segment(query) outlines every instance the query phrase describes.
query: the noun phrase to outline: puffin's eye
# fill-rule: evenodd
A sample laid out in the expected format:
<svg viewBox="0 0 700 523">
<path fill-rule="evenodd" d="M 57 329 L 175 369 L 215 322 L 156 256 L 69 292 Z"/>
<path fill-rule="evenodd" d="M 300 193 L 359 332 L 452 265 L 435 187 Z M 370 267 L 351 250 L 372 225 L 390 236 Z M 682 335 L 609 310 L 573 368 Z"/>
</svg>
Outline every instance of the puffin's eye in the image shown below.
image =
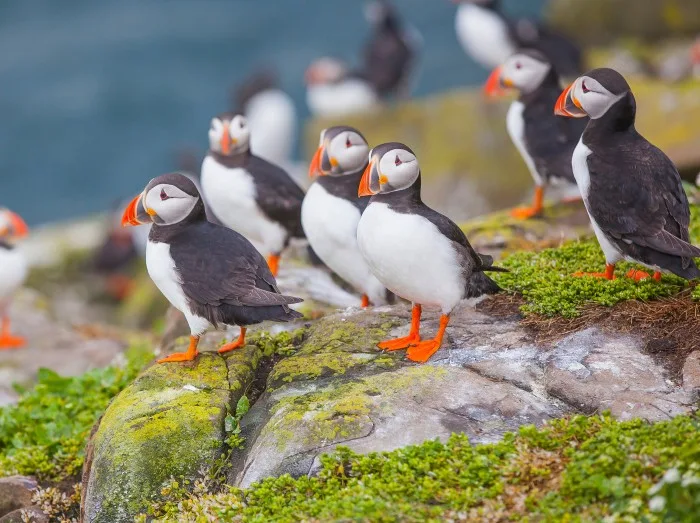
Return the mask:
<svg viewBox="0 0 700 523">
<path fill-rule="evenodd" d="M 170 198 L 162 188 L 160 195 L 160 199 L 163 201 L 164 201 Z"/>
<path fill-rule="evenodd" d="M 403 163 L 400 159 L 398 155 L 396 155 L 395 160 L 395 165 L 398 166 L 402 164 Z"/>
<path fill-rule="evenodd" d="M 239 128 L 243 129 L 245 126 L 245 122 L 243 120 L 239 120 Z"/>
<path fill-rule="evenodd" d="M 522 64 L 520 62 L 516 62 L 515 67 L 516 69 L 520 69 L 522 68 Z"/>
<path fill-rule="evenodd" d="M 586 85 L 584 80 L 582 83 L 582 87 L 583 93 L 587 93 L 591 91 L 590 90 Z"/>
<path fill-rule="evenodd" d="M 346 142 L 345 144 L 346 148 L 350 148 L 353 145 L 351 141 L 350 140 L 349 136 L 347 137 L 346 138 Z"/>
</svg>

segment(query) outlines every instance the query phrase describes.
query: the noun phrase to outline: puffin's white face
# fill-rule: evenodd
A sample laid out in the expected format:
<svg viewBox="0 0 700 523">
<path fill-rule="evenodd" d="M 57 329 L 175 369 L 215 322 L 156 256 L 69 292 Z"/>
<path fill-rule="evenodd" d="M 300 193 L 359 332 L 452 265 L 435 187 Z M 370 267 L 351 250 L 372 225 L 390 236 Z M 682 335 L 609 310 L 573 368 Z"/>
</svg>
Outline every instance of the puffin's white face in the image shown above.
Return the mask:
<svg viewBox="0 0 700 523">
<path fill-rule="evenodd" d="M 230 119 L 223 117 L 214 117 L 211 122 L 209 134 L 210 149 L 224 155 L 230 155 L 242 152 L 248 150 L 250 141 L 250 131 L 245 117 L 241 115 L 236 115 Z"/>
<path fill-rule="evenodd" d="M 15 213 L 7 209 L 0 208 L 0 240 L 6 240 L 13 241 L 28 235 L 28 228 L 25 222 Z"/>
<path fill-rule="evenodd" d="M 614 94 L 611 92 L 595 79 L 588 76 L 581 76 L 570 86 L 563 92 L 559 99 L 555 108 L 555 113 L 562 116 L 577 117 L 581 117 L 590 116 L 591 119 L 597 119 L 601 117 L 617 102 L 625 96 L 625 93 L 619 94 Z"/>
<path fill-rule="evenodd" d="M 151 188 L 142 199 L 144 208 L 154 223 L 161 225 L 171 225 L 180 222 L 188 216 L 198 202 L 199 198 L 186 193 L 174 185 L 166 184 L 160 184 Z"/>
<path fill-rule="evenodd" d="M 331 83 L 339 81 L 346 74 L 347 69 L 343 63 L 333 58 L 326 57 L 318 60 L 310 65 L 305 74 L 305 80 L 307 85 L 313 85 Z"/>
<path fill-rule="evenodd" d="M 502 85 L 506 87 L 514 87 L 524 93 L 530 93 L 537 89 L 541 84 L 551 69 L 551 65 L 540 61 L 526 54 L 516 53 L 506 60 L 502 67 L 500 80 Z"/>
<path fill-rule="evenodd" d="M 397 148 L 389 150 L 380 157 L 370 151 L 370 162 L 363 176 L 358 194 L 362 196 L 383 193 L 388 193 L 408 188 L 415 182 L 420 173 L 420 166 L 414 154 L 405 149 Z"/>
<path fill-rule="evenodd" d="M 369 147 L 365 140 L 358 134 L 352 131 L 346 131 L 340 133 L 331 140 L 327 147 L 327 152 L 332 169 L 330 174 L 345 174 L 357 172 L 360 168 L 364 167 L 369 150 Z"/>
</svg>

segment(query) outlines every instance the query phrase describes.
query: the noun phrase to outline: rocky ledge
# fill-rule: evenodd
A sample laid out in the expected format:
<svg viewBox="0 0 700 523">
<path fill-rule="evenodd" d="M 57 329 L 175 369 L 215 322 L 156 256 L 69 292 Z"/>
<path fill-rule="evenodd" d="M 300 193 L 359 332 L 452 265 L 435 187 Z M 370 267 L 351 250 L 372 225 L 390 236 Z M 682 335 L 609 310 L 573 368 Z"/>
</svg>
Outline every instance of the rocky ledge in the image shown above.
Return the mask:
<svg viewBox="0 0 700 523">
<path fill-rule="evenodd" d="M 261 349 L 275 341 L 268 337 L 231 355 L 203 354 L 192 364 L 153 365 L 113 401 L 93 433 L 84 475 L 84 521 L 129 521 L 162 497 L 161 489 L 171 479 L 188 481 L 225 472 L 230 485 L 247 486 L 263 478 L 288 473 L 294 476 L 313 474 L 319 468 L 319 456 L 342 444 L 358 452 L 388 450 L 436 438 L 446 440 L 452 432 L 466 432 L 472 443 L 491 442 L 525 424 L 537 424 L 569 413 L 607 411 L 622 419 L 640 417 L 654 422 L 693 410 L 698 388 L 698 351 L 687 358 L 682 380 L 672 381 L 661 363 L 644 353 L 644 341 L 635 335 L 585 328 L 552 342 L 542 343 L 521 323 L 519 314 L 487 314 L 488 308 L 465 303 L 454 313 L 444 346 L 427 365 L 416 365 L 405 359 L 404 351 L 384 353 L 374 347 L 378 340 L 407 333 L 410 313 L 406 305 L 361 311 L 351 309 L 322 319 L 285 338 L 285 346 L 271 357 L 263 357 Z M 428 336 L 437 328 L 437 314 L 427 310 L 422 331 Z M 236 407 L 245 393 L 253 405 L 237 424 Z M 213 349 L 218 336 L 212 335 L 204 346 Z"/>
</svg>

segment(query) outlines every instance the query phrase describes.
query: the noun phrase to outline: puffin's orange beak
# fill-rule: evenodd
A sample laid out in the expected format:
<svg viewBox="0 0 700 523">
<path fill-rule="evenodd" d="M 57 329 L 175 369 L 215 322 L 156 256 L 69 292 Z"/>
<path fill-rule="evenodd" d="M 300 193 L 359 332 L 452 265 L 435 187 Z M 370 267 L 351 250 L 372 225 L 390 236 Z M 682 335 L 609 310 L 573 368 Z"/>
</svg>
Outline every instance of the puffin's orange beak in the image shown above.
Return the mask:
<svg viewBox="0 0 700 523">
<path fill-rule="evenodd" d="M 378 193 L 380 187 L 377 187 L 376 191 L 372 190 L 372 186 L 379 184 L 378 175 L 375 165 L 375 160 L 376 159 L 372 158 L 369 163 L 365 170 L 361 179 L 358 191 L 358 196 L 371 196 Z M 377 183 L 373 184 L 373 178 L 377 178 Z"/>
<path fill-rule="evenodd" d="M 221 151 L 223 155 L 227 155 L 231 153 L 232 140 L 230 134 L 229 125 L 225 123 L 223 125 L 223 132 L 220 141 L 220 145 Z"/>
<path fill-rule="evenodd" d="M 121 223 L 123 227 L 141 225 L 149 222 L 151 216 L 155 215 L 155 211 L 148 210 L 144 207 L 142 198 L 144 194 L 140 194 L 131 201 L 126 208 L 122 217 Z"/>
<path fill-rule="evenodd" d="M 319 146 L 312 159 L 309 168 L 309 177 L 313 177 L 317 175 L 325 175 L 321 170 L 321 160 L 324 149 L 324 145 Z"/>
<path fill-rule="evenodd" d="M 503 66 L 498 66 L 491 73 L 484 86 L 484 93 L 490 97 L 498 97 L 503 96 L 506 92 L 505 87 L 512 87 L 512 83 L 510 80 L 502 78 Z"/>
<path fill-rule="evenodd" d="M 18 238 L 22 238 L 28 235 L 29 229 L 27 225 L 21 217 L 17 214 L 11 211 L 5 210 L 6 214 L 8 218 L 10 226 L 10 230 L 11 236 Z"/>
<path fill-rule="evenodd" d="M 575 82 L 574 82 L 561 93 L 556 103 L 554 111 L 555 115 L 576 118 L 580 118 L 588 116 L 586 112 L 583 109 L 578 99 L 572 93 Z"/>
</svg>

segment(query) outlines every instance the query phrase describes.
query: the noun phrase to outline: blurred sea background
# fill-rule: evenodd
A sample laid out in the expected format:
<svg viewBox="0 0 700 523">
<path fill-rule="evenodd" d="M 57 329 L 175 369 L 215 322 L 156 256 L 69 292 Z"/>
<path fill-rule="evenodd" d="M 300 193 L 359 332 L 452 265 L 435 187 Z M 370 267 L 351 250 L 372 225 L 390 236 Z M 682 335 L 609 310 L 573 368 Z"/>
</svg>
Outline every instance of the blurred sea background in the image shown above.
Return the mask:
<svg viewBox="0 0 700 523">
<path fill-rule="evenodd" d="M 339 57 L 356 66 L 369 29 L 362 12 L 364 2 L 331 0 L 104 0 L 97 2 L 85 0 L 10 0 L 0 3 L 0 175 L 3 203 L 22 215 L 30 225 L 72 218 L 106 210 L 144 186 L 149 178 L 176 168 L 176 151 L 186 147 L 203 156 L 210 117 L 230 107 L 230 90 L 257 69 L 267 66 L 277 70 L 283 88 L 294 98 L 301 123 L 308 117 L 303 79 L 304 71 L 313 60 L 324 55 Z M 489 73 L 468 58 L 458 43 L 454 28 L 455 5 L 446 0 L 395 0 L 404 18 L 421 33 L 424 43 L 413 95 L 422 96 L 482 82 Z M 538 16 L 547 0 L 503 0 L 504 10 L 513 16 Z"/>
</svg>

